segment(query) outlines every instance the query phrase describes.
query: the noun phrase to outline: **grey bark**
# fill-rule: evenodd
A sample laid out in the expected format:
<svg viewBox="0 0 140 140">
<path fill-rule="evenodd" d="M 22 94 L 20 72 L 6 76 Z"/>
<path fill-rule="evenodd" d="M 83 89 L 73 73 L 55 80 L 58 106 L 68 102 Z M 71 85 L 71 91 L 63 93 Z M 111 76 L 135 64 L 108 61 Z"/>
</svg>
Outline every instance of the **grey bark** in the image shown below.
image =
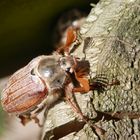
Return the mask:
<svg viewBox="0 0 140 140">
<path fill-rule="evenodd" d="M 85 22 L 82 26 L 80 30 L 80 36 L 82 40 L 81 44 L 78 49 L 73 53 L 79 57 L 85 57 L 90 63 L 91 77 L 93 78 L 98 76 L 103 77 L 107 77 L 110 83 L 115 79 L 119 79 L 120 85 L 111 86 L 102 92 L 96 91 L 91 91 L 90 93 L 82 95 L 77 93 L 76 95 L 76 99 L 83 113 L 93 119 L 96 124 L 100 127 L 106 131 L 105 136 L 100 135 L 94 131 L 91 127 L 76 119 L 77 117 L 75 113 L 74 114 L 69 105 L 62 101 L 49 110 L 46 116 L 43 130 L 42 135 L 42 140 L 54 139 L 69 140 L 97 140 L 101 139 L 112 140 L 139 140 L 140 138 L 140 69 L 140 0 L 101 0 L 96 6 L 92 8 Z M 87 43 L 87 37 L 91 37 L 90 38 Z"/>
</svg>

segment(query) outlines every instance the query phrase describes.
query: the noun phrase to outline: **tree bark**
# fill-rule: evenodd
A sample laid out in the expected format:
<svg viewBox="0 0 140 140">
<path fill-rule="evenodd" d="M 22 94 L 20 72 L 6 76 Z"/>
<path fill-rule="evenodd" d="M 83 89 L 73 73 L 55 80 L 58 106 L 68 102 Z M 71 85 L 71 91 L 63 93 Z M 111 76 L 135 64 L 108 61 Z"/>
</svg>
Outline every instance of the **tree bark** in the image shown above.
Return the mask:
<svg viewBox="0 0 140 140">
<path fill-rule="evenodd" d="M 42 134 L 42 140 L 56 139 L 67 140 L 79 139 L 82 140 L 97 140 L 101 139 L 112 140 L 127 140 L 125 139 L 134 140 L 140 140 L 140 78 L 140 12 L 140 0 L 101 0 L 96 6 L 91 9 L 91 11 L 86 19 L 79 32 L 79 35 L 82 41 L 78 49 L 73 53 L 80 58 L 83 57 L 90 62 L 90 75 L 92 78 L 96 77 L 103 78 L 107 78 L 111 84 L 116 78 L 120 84 L 118 85 L 108 86 L 108 88 L 101 92 L 97 91 L 90 91 L 90 93 L 82 95 L 77 93 L 75 97 L 83 113 L 94 120 L 97 125 L 106 131 L 104 136 L 97 133 L 89 126 L 83 122 L 76 119 L 77 117 L 70 107 L 65 102 L 61 101 L 47 112 L 45 119 L 44 126 Z"/>
</svg>

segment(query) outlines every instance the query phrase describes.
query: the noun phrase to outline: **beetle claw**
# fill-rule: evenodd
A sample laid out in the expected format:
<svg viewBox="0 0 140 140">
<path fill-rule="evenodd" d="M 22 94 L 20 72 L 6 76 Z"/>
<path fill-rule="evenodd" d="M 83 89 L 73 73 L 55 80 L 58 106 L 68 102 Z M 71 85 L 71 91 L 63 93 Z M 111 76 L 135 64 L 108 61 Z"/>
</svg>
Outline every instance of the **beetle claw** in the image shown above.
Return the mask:
<svg viewBox="0 0 140 140">
<path fill-rule="evenodd" d="M 37 123 L 39 127 L 43 127 L 43 124 L 40 124 L 40 120 L 36 117 L 38 116 L 35 116 L 31 118 L 34 119 L 35 123 Z"/>
<path fill-rule="evenodd" d="M 40 128 L 41 126 L 42 128 L 43 124 L 40 124 L 40 120 L 36 117 L 38 116 L 25 115 L 19 115 L 18 117 L 21 121 L 22 125 L 24 125 L 24 126 L 33 119 L 35 122 L 36 123 L 37 123 Z"/>
<path fill-rule="evenodd" d="M 24 124 L 24 127 L 27 123 L 31 121 L 31 120 L 30 116 L 26 115 L 19 115 L 18 117 L 20 120 L 23 126 Z"/>
</svg>

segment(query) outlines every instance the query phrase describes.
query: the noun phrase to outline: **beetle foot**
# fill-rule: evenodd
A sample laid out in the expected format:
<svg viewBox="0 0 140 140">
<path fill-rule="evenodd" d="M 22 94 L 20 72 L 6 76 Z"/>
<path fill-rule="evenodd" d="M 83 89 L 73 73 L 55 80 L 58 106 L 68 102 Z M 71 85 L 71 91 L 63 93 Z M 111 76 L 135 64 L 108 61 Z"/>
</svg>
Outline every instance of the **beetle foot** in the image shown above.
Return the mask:
<svg viewBox="0 0 140 140">
<path fill-rule="evenodd" d="M 106 131 L 100 127 L 96 126 L 98 125 L 92 124 L 92 126 L 97 134 L 100 136 L 105 136 Z"/>
<path fill-rule="evenodd" d="M 95 133 L 97 133 L 99 136 L 103 136 L 104 138 L 106 131 L 105 130 L 98 126 L 89 119 L 88 117 L 84 116 L 84 118 L 82 120 L 92 128 L 94 129 Z"/>
<path fill-rule="evenodd" d="M 41 126 L 42 128 L 43 124 L 40 124 L 40 122 L 36 115 L 31 115 L 33 116 L 29 115 L 19 115 L 18 117 L 21 121 L 22 125 L 24 125 L 24 126 L 29 122 L 32 120 L 36 121 L 34 122 L 37 123 L 40 128 Z"/>
<path fill-rule="evenodd" d="M 30 116 L 26 115 L 19 115 L 18 117 L 20 120 L 23 126 L 24 124 L 24 127 L 27 123 L 31 121 L 31 120 Z"/>
<path fill-rule="evenodd" d="M 31 118 L 35 121 L 35 124 L 36 122 L 39 127 L 43 127 L 43 124 L 40 124 L 40 120 L 35 116 Z"/>
</svg>

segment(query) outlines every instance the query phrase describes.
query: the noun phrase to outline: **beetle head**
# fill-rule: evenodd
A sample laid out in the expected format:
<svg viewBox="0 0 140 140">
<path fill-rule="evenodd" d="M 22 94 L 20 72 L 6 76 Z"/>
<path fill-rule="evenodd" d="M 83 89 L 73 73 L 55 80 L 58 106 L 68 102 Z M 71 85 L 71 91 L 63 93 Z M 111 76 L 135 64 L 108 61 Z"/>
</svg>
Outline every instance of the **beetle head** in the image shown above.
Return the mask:
<svg viewBox="0 0 140 140">
<path fill-rule="evenodd" d="M 63 70 L 67 71 L 72 73 L 73 71 L 72 67 L 73 69 L 76 64 L 76 59 L 72 56 L 64 56 L 66 57 L 61 57 L 60 60 L 60 65 Z"/>
</svg>

